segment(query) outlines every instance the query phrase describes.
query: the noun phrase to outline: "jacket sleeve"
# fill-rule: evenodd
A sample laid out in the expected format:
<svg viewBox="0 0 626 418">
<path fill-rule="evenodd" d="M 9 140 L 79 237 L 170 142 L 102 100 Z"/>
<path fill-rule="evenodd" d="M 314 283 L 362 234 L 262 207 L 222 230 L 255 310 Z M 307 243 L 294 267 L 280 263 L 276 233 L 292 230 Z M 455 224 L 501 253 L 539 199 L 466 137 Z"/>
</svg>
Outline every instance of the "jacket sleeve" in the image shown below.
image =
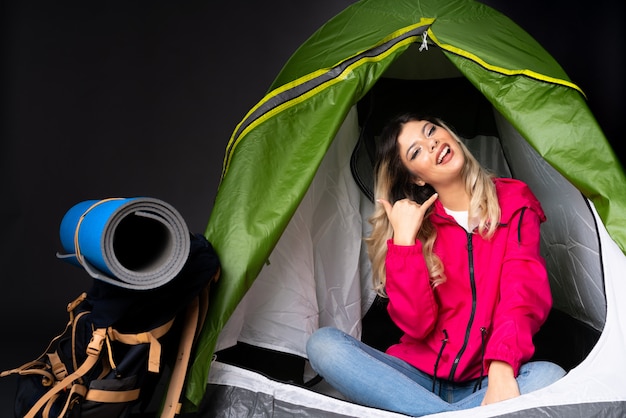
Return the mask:
<svg viewBox="0 0 626 418">
<path fill-rule="evenodd" d="M 388 248 L 386 259 L 386 292 L 389 298 L 388 309 L 390 317 L 403 332 L 414 339 L 421 339 L 433 330 L 436 321 L 438 308 L 424 258 L 422 254 L 422 244 L 418 240 L 414 246 L 397 246 L 390 239 L 387 244 Z"/>
<path fill-rule="evenodd" d="M 500 360 L 509 363 L 517 376 L 521 365 L 530 359 L 534 353 L 533 336 L 545 321 L 552 305 L 552 299 L 545 262 L 540 253 L 540 217 L 534 210 L 521 210 L 511 221 L 500 283 L 500 300 L 496 309 L 490 337 L 485 352 L 485 368 L 493 360 Z"/>
</svg>

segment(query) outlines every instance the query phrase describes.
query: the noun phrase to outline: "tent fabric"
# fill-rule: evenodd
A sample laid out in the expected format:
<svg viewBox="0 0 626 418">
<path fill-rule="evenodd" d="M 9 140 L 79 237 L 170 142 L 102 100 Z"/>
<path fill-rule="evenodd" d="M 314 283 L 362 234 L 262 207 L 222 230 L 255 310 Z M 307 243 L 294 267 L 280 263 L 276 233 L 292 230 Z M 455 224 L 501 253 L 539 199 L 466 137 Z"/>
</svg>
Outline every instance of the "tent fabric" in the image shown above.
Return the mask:
<svg viewBox="0 0 626 418">
<path fill-rule="evenodd" d="M 555 170 L 587 198 L 592 209 L 597 212 L 598 229 L 607 228 L 606 243 L 600 247 L 605 264 L 609 256 L 622 265 L 604 273 L 607 313 L 602 339 L 618 339 L 619 317 L 608 290 L 622 268 L 626 248 L 626 196 L 613 191 L 626 190 L 626 176 L 585 101 L 582 91 L 567 76 L 561 66 L 535 41 L 513 22 L 489 7 L 470 0 L 436 1 L 363 0 L 349 7 L 318 30 L 291 56 L 265 96 L 244 118 L 236 128 L 226 150 L 223 175 L 205 235 L 214 246 L 222 263 L 222 278 L 215 291 L 188 380 L 186 395 L 192 407 L 202 400 L 216 344 L 224 327 L 265 266 L 272 266 L 272 252 L 307 194 L 323 159 L 354 106 L 393 64 L 403 58 L 411 45 L 428 46 L 411 57 L 424 66 L 438 55 L 431 50 L 439 50 L 456 71 L 466 77 L 507 122 Z M 578 307 L 587 323 L 601 329 L 604 322 L 604 301 L 586 315 L 587 306 Z M 606 386 L 613 389 L 591 397 L 598 402 L 625 398 L 615 388 L 624 386 L 618 377 Z M 601 375 L 608 368 L 594 364 Z M 568 404 L 557 396 L 555 404 Z M 542 397 L 543 405 L 552 405 Z M 600 294 L 604 283 L 597 285 Z"/>
<path fill-rule="evenodd" d="M 405 415 L 363 407 L 349 402 L 320 394 L 304 388 L 274 381 L 255 373 L 222 363 L 215 362 L 208 380 L 212 386 L 204 404 L 198 414 L 203 417 L 254 416 L 281 418 L 293 417 L 295 412 L 300 417 L 330 418 L 351 417 L 394 418 L 407 417 Z M 626 401 L 603 400 L 591 403 L 569 403 L 560 405 L 542 406 L 530 405 L 522 410 L 513 410 L 496 404 L 489 407 L 472 410 L 472 417 L 499 417 L 506 413 L 506 418 L 540 418 L 561 416 L 566 417 L 588 417 L 621 418 L 626 407 Z M 468 417 L 468 410 L 452 413 L 436 414 L 429 417 Z M 239 399 L 238 405 L 234 407 L 224 400 Z"/>
<path fill-rule="evenodd" d="M 321 325 L 334 326 L 346 330 L 357 338 L 361 336 L 360 321 L 375 296 L 371 290 L 371 276 L 361 240 L 368 226 L 361 211 L 366 207 L 369 213 L 372 203 L 364 202 L 352 178 L 350 157 L 359 133 L 354 109 L 348 116 L 326 154 L 315 177 L 268 259 L 268 263 L 261 271 L 219 335 L 216 351 L 232 346 L 239 342 L 305 357 L 304 347 L 309 336 Z M 270 342 L 266 335 L 274 336 Z"/>
</svg>

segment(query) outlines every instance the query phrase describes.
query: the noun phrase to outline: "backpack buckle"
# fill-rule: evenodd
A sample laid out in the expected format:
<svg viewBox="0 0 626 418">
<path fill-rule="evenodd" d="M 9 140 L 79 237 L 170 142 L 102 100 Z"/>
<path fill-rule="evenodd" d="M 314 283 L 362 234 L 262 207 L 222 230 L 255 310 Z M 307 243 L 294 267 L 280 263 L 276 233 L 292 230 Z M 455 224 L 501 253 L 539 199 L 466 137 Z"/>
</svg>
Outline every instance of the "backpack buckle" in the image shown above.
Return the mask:
<svg viewBox="0 0 626 418">
<path fill-rule="evenodd" d="M 93 331 L 93 334 L 89 344 L 86 350 L 87 356 L 98 356 L 100 353 L 105 340 L 107 338 L 106 329 L 100 328 Z"/>
</svg>

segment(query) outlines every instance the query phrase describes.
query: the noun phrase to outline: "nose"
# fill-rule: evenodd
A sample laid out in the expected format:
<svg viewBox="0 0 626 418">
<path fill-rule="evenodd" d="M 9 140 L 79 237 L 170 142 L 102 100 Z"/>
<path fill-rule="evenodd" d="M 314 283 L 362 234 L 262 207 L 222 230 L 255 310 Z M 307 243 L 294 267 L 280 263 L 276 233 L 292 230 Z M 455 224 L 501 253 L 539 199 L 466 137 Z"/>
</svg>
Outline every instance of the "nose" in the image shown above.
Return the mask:
<svg viewBox="0 0 626 418">
<path fill-rule="evenodd" d="M 430 150 L 431 152 L 435 151 L 435 150 L 439 143 L 439 140 L 437 139 L 433 139 L 431 142 Z"/>
</svg>

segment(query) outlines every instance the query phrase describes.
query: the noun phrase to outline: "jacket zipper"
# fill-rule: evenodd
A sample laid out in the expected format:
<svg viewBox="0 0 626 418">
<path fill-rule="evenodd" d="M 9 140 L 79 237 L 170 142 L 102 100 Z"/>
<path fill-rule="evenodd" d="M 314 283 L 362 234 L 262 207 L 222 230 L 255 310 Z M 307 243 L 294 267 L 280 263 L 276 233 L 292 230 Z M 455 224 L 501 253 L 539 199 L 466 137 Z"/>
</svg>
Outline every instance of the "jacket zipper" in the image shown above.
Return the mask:
<svg viewBox="0 0 626 418">
<path fill-rule="evenodd" d="M 474 320 L 477 302 L 476 290 L 476 286 L 474 274 L 473 251 L 472 234 L 466 231 L 466 234 L 468 242 L 468 254 L 469 272 L 469 276 L 472 293 L 472 308 L 471 313 L 466 330 L 464 342 L 453 362 L 448 380 L 450 381 L 454 381 L 454 376 L 458 365 L 463 354 L 467 347 L 469 340 L 471 328 Z"/>
</svg>

